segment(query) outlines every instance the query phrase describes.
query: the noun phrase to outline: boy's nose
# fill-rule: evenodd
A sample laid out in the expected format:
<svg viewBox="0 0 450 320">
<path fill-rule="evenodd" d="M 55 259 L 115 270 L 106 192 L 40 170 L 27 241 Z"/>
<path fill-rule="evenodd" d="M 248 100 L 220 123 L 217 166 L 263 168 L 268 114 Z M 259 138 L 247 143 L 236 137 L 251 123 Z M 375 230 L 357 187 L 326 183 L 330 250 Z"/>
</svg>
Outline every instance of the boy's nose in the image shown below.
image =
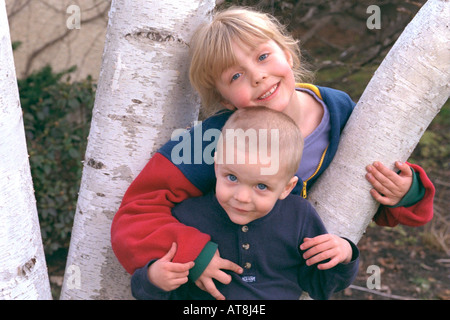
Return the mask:
<svg viewBox="0 0 450 320">
<path fill-rule="evenodd" d="M 251 192 L 248 187 L 242 186 L 238 188 L 237 188 L 234 194 L 234 198 L 238 201 L 244 203 L 249 203 L 251 199 Z"/>
</svg>

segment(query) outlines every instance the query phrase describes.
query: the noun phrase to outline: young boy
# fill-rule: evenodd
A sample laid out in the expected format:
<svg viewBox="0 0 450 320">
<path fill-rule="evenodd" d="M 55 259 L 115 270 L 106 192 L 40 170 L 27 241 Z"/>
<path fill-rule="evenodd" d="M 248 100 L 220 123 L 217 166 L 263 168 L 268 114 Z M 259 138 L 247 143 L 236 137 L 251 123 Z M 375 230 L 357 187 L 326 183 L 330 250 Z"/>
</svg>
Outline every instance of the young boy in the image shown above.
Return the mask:
<svg viewBox="0 0 450 320">
<path fill-rule="evenodd" d="M 180 222 L 211 235 L 211 239 L 217 244 L 222 257 L 238 263 L 242 268 L 239 273 L 231 273 L 231 281 L 227 284 L 217 284 L 218 290 L 228 299 L 298 299 L 304 290 L 314 299 L 328 299 L 333 292 L 343 289 L 351 284 L 358 270 L 359 252 L 356 246 L 348 240 L 327 233 L 317 213 L 307 200 L 290 194 L 299 179 L 295 175 L 299 166 L 303 148 L 303 140 L 299 129 L 292 119 L 282 113 L 262 107 L 237 110 L 229 119 L 223 128 L 215 156 L 215 171 L 217 179 L 215 191 L 201 197 L 185 200 L 171 211 Z M 132 294 L 139 299 L 212 299 L 213 297 L 190 281 L 186 284 L 193 262 L 182 264 L 170 262 L 177 251 L 175 243 L 161 260 L 151 261 L 146 267 L 137 270 L 132 277 Z M 330 261 L 315 265 L 324 260 Z"/>
</svg>

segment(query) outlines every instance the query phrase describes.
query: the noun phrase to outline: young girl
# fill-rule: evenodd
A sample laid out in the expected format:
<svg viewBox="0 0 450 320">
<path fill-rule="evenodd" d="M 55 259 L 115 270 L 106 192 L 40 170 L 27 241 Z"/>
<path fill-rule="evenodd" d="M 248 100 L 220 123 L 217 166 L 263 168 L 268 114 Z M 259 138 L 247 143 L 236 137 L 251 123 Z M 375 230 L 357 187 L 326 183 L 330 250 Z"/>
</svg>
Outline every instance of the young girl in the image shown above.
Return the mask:
<svg viewBox="0 0 450 320">
<path fill-rule="evenodd" d="M 290 193 L 299 178 L 295 176 L 299 167 L 303 149 L 303 139 L 297 124 L 284 114 L 264 107 L 238 109 L 232 114 L 222 129 L 221 142 L 217 142 L 215 169 L 217 181 L 214 191 L 200 197 L 187 199 L 172 209 L 172 213 L 179 221 L 207 233 L 220 249 L 221 255 L 232 261 L 239 261 L 244 266 L 242 274 L 231 273 L 233 280 L 227 285 L 217 283 L 217 289 L 230 300 L 291 300 L 298 300 L 304 290 L 314 299 L 328 299 L 332 294 L 349 286 L 357 276 L 359 261 L 359 250 L 352 242 L 328 233 L 316 211 L 306 199 Z M 131 287 L 134 298 L 149 300 L 167 299 L 202 300 L 212 298 L 191 281 L 184 283 L 187 272 L 182 276 L 176 267 L 191 268 L 193 262 L 182 265 L 171 262 L 172 256 L 176 251 L 175 243 L 168 254 L 135 271 L 131 279 Z M 308 253 L 298 250 L 319 236 L 336 254 L 324 264 L 316 265 L 308 259 Z M 240 132 L 254 132 L 263 139 L 253 139 L 252 145 L 246 143 L 244 134 L 236 136 L 236 130 Z M 241 161 L 220 161 L 221 158 L 233 158 L 237 156 Z M 267 175 L 267 168 L 272 166 L 275 161 L 278 167 Z M 260 156 L 269 151 L 271 156 Z M 246 226 L 246 233 L 242 232 L 242 226 Z M 270 148 L 274 142 L 276 149 Z"/>
<path fill-rule="evenodd" d="M 299 182 L 293 192 L 307 197 L 307 191 L 329 165 L 337 150 L 340 135 L 355 105 L 348 95 L 340 91 L 308 84 L 295 84 L 307 75 L 301 64 L 297 42 L 285 32 L 281 25 L 271 16 L 248 9 L 232 8 L 216 14 L 211 22 L 199 28 L 191 42 L 192 56 L 190 76 L 193 85 L 201 96 L 204 109 L 208 115 L 222 108 L 226 110 L 213 115 L 189 132 L 194 137 L 195 130 L 201 130 L 202 138 L 208 129 L 221 129 L 233 110 L 253 106 L 264 106 L 287 114 L 297 123 L 305 139 L 303 158 L 298 172 Z M 174 241 L 178 245 L 173 261 L 183 263 L 194 261 L 196 266 L 188 272 L 191 279 L 198 279 L 196 284 L 216 297 L 222 297 L 213 284 L 212 278 L 226 284 L 231 277 L 220 269 L 228 269 L 235 272 L 242 269 L 230 261 L 221 259 L 219 252 L 211 245 L 209 236 L 178 222 L 171 214 L 171 207 L 187 198 L 200 196 L 215 188 L 214 164 L 206 161 L 198 161 L 198 146 L 192 145 L 191 154 L 193 161 L 173 161 L 172 154 L 179 141 L 170 141 L 155 154 L 124 195 L 122 204 L 113 221 L 111 232 L 113 250 L 125 269 L 130 273 L 147 264 L 150 260 L 163 257 Z M 420 166 L 396 162 L 399 173 L 392 171 L 379 162 L 367 166 L 367 179 L 373 185 L 372 196 L 382 204 L 374 219 L 380 225 L 394 226 L 399 223 L 411 226 L 423 225 L 431 219 L 434 187 Z M 202 140 L 201 157 L 211 151 L 210 142 Z M 324 249 L 319 243 L 313 243 L 313 247 Z"/>
</svg>

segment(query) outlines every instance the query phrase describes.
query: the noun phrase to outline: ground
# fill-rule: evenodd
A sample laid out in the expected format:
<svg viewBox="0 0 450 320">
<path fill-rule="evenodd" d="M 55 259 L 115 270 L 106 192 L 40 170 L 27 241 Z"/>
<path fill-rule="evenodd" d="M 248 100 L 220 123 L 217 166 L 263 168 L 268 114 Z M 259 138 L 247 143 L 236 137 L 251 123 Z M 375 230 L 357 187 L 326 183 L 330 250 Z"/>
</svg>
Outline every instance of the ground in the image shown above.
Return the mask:
<svg viewBox="0 0 450 320">
<path fill-rule="evenodd" d="M 351 287 L 335 295 L 333 299 L 345 299 L 384 300 L 388 299 L 401 300 L 423 299 L 428 300 L 450 300 L 450 258 L 443 250 L 426 243 L 424 235 L 424 227 L 414 228 L 399 226 L 392 228 L 381 227 L 371 224 L 358 244 L 361 252 L 361 260 L 359 272 Z M 379 267 L 381 272 L 380 279 L 381 289 L 368 289 L 374 282 L 374 271 L 367 268 L 372 265 Z"/>
</svg>

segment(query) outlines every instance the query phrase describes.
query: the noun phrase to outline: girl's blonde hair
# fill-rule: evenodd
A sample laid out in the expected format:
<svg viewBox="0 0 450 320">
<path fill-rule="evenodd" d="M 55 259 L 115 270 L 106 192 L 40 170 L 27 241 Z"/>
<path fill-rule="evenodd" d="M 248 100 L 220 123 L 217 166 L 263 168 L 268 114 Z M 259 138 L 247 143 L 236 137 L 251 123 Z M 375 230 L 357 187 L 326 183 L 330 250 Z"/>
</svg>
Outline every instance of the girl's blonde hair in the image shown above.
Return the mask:
<svg viewBox="0 0 450 320">
<path fill-rule="evenodd" d="M 276 42 L 282 50 L 287 50 L 293 57 L 293 71 L 297 82 L 302 82 L 310 79 L 311 73 L 304 68 L 301 62 L 301 54 L 298 41 L 288 34 L 284 26 L 274 17 L 266 13 L 259 12 L 253 9 L 241 7 L 233 7 L 216 13 L 211 22 L 201 25 L 196 31 L 190 43 L 191 53 L 191 62 L 189 75 L 191 83 L 200 95 L 202 102 L 204 115 L 210 115 L 220 109 L 221 96 L 216 87 L 215 82 L 221 75 L 223 71 L 236 64 L 236 59 L 232 49 L 232 42 L 237 40 L 248 46 L 255 47 L 262 42 L 272 40 Z"/>
</svg>

